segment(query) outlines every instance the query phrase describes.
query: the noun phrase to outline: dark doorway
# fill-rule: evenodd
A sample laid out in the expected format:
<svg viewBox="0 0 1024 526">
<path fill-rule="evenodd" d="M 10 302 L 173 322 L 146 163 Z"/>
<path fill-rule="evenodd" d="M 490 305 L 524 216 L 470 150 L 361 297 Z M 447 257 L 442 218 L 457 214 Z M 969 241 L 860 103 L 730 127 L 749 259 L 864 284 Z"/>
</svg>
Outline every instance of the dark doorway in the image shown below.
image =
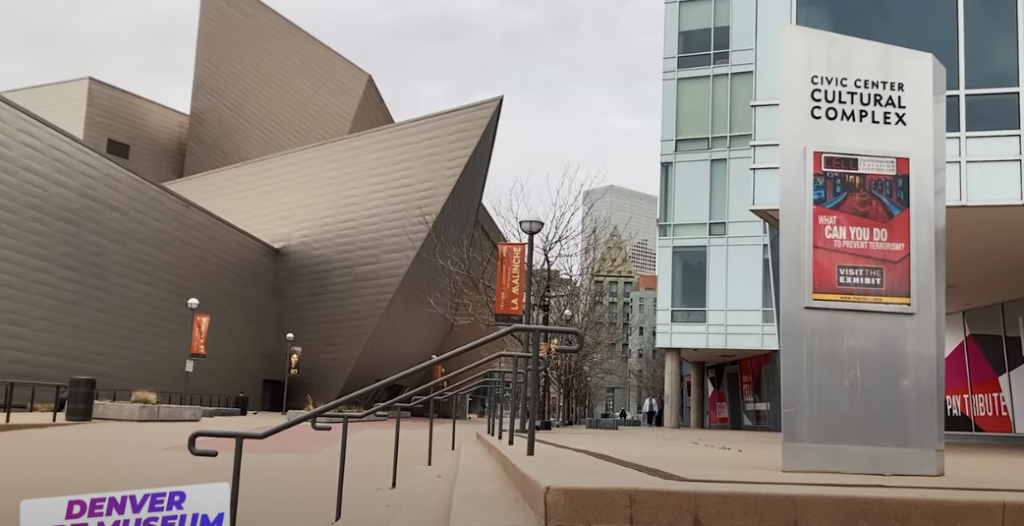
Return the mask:
<svg viewBox="0 0 1024 526">
<path fill-rule="evenodd" d="M 726 394 L 728 406 L 729 420 L 729 428 L 735 430 L 739 430 L 743 428 L 743 418 L 739 376 L 738 371 L 734 368 L 730 368 L 726 373 Z"/>
<path fill-rule="evenodd" d="M 284 388 L 282 380 L 263 379 L 260 409 L 262 411 L 281 412 L 283 409 L 282 404 L 283 402 Z"/>
</svg>

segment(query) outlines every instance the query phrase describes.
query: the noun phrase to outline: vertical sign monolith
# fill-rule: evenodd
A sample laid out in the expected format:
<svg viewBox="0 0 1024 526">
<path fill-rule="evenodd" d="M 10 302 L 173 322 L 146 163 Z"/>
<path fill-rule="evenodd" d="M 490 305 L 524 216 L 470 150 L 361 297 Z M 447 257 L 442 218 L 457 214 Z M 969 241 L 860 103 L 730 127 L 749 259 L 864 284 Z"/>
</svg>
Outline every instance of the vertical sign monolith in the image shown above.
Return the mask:
<svg viewBox="0 0 1024 526">
<path fill-rule="evenodd" d="M 893 475 L 940 475 L 944 472 L 942 399 L 945 298 L 945 70 L 931 54 L 791 25 L 785 29 L 780 104 L 780 291 L 783 452 L 783 471 L 858 473 Z"/>
</svg>

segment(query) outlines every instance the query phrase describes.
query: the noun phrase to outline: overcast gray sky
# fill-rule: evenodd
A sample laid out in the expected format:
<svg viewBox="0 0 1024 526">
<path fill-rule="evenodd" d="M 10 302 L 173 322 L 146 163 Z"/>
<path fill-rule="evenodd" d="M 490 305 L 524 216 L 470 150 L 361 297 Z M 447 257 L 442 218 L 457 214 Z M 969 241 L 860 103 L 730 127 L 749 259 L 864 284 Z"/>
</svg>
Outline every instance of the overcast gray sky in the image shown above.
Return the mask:
<svg viewBox="0 0 1024 526">
<path fill-rule="evenodd" d="M 566 163 L 602 173 L 602 181 L 656 194 L 657 188 L 663 3 L 652 0 L 267 0 L 268 4 L 373 75 L 397 121 L 502 94 L 506 97 L 487 193 L 503 192 L 517 176 L 534 181 L 559 172 Z M 93 76 L 181 110 L 188 111 L 199 0 L 0 0 L 0 90 L 78 77 Z"/>
</svg>

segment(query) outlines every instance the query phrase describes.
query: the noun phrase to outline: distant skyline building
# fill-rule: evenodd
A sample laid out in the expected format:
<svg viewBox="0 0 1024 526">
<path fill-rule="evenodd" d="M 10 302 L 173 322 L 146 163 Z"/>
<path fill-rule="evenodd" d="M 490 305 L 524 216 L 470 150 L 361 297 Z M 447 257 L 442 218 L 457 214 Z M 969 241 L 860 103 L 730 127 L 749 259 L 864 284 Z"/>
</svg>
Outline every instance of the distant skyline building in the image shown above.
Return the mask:
<svg viewBox="0 0 1024 526">
<path fill-rule="evenodd" d="M 656 254 L 658 197 L 656 196 L 614 185 L 608 185 L 584 191 L 583 199 L 584 211 L 583 224 L 585 233 L 598 232 L 602 238 L 606 236 L 616 227 L 626 245 L 634 272 L 638 274 L 656 274 Z"/>
</svg>

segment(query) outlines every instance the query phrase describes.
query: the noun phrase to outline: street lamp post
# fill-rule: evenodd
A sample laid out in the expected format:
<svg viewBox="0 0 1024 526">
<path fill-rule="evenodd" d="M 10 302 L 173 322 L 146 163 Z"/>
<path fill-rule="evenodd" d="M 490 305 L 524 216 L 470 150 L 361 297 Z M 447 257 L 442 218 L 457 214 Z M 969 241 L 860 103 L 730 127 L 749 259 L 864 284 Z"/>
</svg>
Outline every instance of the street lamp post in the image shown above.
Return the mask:
<svg viewBox="0 0 1024 526">
<path fill-rule="evenodd" d="M 526 341 L 530 357 L 531 369 L 529 373 L 529 386 L 528 393 L 530 397 L 529 404 L 527 434 L 527 456 L 533 456 L 535 448 L 536 421 L 538 416 L 539 404 L 539 387 L 540 379 L 539 370 L 540 366 L 538 342 L 540 336 L 528 332 Z M 520 228 L 528 237 L 528 242 L 526 268 L 526 280 L 524 310 L 524 321 L 527 325 L 532 323 L 532 272 L 534 248 L 534 236 L 541 232 L 544 226 L 543 220 L 536 216 L 529 215 L 519 221 Z"/>
<path fill-rule="evenodd" d="M 185 366 L 184 385 L 181 402 L 184 406 L 186 403 L 184 399 L 188 392 L 189 377 L 194 363 L 191 356 L 192 341 L 195 322 L 195 317 L 194 315 L 200 304 L 200 301 L 196 298 L 192 297 L 187 300 L 186 304 L 190 312 L 188 355 Z"/>
<path fill-rule="evenodd" d="M 286 415 L 287 413 L 288 387 L 290 372 L 290 364 L 291 342 L 294 342 L 295 335 L 289 332 L 285 335 L 286 343 L 285 361 L 286 365 L 285 369 L 282 410 L 281 414 Z"/>
<path fill-rule="evenodd" d="M 546 326 L 550 325 L 550 268 L 546 268 L 545 286 L 541 296 L 542 321 L 541 325 Z M 542 398 L 541 403 L 542 409 L 539 417 L 542 422 L 548 420 L 548 409 L 547 405 L 549 401 L 549 380 L 550 376 L 547 367 L 545 367 L 543 382 L 543 387 L 541 393 Z M 544 332 L 542 336 L 542 341 L 546 348 L 549 356 L 550 354 L 550 333 Z"/>
</svg>

